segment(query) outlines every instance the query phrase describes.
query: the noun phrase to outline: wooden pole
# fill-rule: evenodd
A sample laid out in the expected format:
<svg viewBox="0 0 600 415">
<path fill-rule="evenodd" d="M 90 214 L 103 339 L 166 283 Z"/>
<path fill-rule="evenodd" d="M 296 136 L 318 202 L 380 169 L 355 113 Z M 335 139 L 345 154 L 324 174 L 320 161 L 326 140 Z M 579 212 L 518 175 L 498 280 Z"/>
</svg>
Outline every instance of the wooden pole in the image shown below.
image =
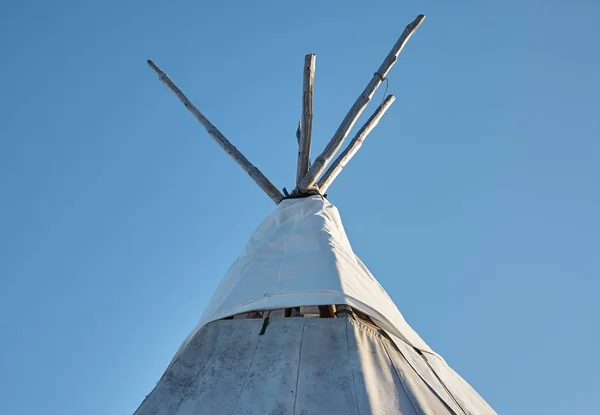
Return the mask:
<svg viewBox="0 0 600 415">
<path fill-rule="evenodd" d="M 317 157 L 309 171 L 297 186 L 300 192 L 305 191 L 313 187 L 318 178 L 323 172 L 340 147 L 355 123 L 370 101 L 379 86 L 386 77 L 389 71 L 395 63 L 400 53 L 408 40 L 424 20 L 425 15 L 419 15 L 414 21 L 407 25 L 404 31 L 371 80 L 363 92 L 355 102 L 330 141 L 321 154 Z"/>
<path fill-rule="evenodd" d="M 327 305 L 323 306 L 318 306 L 319 313 L 319 317 L 322 318 L 333 318 L 335 317 L 335 313 L 334 306 L 332 305 Z"/>
<path fill-rule="evenodd" d="M 206 129 L 208 133 L 213 139 L 225 152 L 231 156 L 234 160 L 256 183 L 277 205 L 283 199 L 283 195 L 262 172 L 249 161 L 236 147 L 232 145 L 218 129 L 205 117 L 172 81 L 167 75 L 150 60 L 147 60 L 148 65 L 157 73 L 159 78 L 177 97 L 202 126 Z"/>
<path fill-rule="evenodd" d="M 309 170 L 311 141 L 313 117 L 314 85 L 314 78 L 316 58 L 316 54 L 307 54 L 304 61 L 303 82 L 302 111 L 302 120 L 300 126 L 300 132 L 296 184 L 299 184 L 301 180 L 305 177 Z"/>
<path fill-rule="evenodd" d="M 357 152 L 359 150 L 368 134 L 374 129 L 387 110 L 395 100 L 394 95 L 388 95 L 384 101 L 375 111 L 351 141 L 347 148 L 341 153 L 324 174 L 317 183 L 320 193 L 324 193 L 350 160 Z"/>
</svg>

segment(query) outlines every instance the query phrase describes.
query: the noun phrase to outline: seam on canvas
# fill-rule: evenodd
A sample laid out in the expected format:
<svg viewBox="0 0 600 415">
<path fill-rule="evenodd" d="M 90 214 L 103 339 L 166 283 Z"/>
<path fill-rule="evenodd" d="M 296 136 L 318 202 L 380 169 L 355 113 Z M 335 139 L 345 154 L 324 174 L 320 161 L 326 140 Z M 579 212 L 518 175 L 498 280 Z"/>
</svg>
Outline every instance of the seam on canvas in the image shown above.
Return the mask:
<svg viewBox="0 0 600 415">
<path fill-rule="evenodd" d="M 460 408 L 464 415 L 468 415 L 464 409 L 446 385 L 445 383 L 440 377 L 431 365 L 425 356 L 421 355 L 421 356 L 424 360 L 429 368 L 433 373 L 444 388 L 448 394 L 454 401 L 459 408 Z"/>
<path fill-rule="evenodd" d="M 242 395 L 244 389 L 248 381 L 249 375 L 251 371 L 257 352 L 258 348 L 260 344 L 260 338 L 257 336 L 250 336 L 252 337 L 256 337 L 258 338 L 256 346 L 254 352 L 247 370 L 246 375 L 235 404 L 232 413 L 235 414 L 236 412 L 237 406 Z"/>
<path fill-rule="evenodd" d="M 405 361 L 417 375 L 425 384 L 438 398 L 447 408 L 453 415 L 458 415 L 456 412 L 446 401 L 427 381 L 416 369 L 410 362 L 398 347 L 398 346 L 393 343 L 391 345 L 395 346 L 396 350 L 402 357 Z M 459 404 L 458 406 L 464 414 L 464 411 L 463 409 Z M 387 345 L 384 344 L 384 348 L 385 346 L 389 357 L 389 353 L 387 349 Z M 454 396 L 450 395 L 453 400 L 455 401 Z"/>
<path fill-rule="evenodd" d="M 292 415 L 296 415 L 296 406 L 298 397 L 298 393 L 299 387 L 298 389 L 301 366 L 302 349 L 304 336 L 305 325 L 305 321 L 303 321 L 302 328 L 300 344 L 299 350 L 298 365 L 298 369 L 296 381 L 295 392 L 294 404 L 293 411 Z"/>
<path fill-rule="evenodd" d="M 360 405 L 359 404 L 358 397 L 358 393 L 354 371 L 354 368 L 351 364 L 350 367 L 352 375 L 353 385 L 355 393 L 356 406 L 358 411 L 358 414 L 361 415 Z M 349 359 L 350 357 L 350 352 L 349 337 L 348 333 L 349 319 L 344 319 L 346 324 L 345 323 L 346 329 L 346 336 L 348 353 Z"/>
<path fill-rule="evenodd" d="M 417 406 L 414 401 L 414 397 L 410 394 L 405 385 L 396 367 L 392 358 L 391 357 L 386 344 L 382 338 L 381 342 L 388 358 L 391 366 L 394 368 L 394 372 L 398 378 L 398 380 L 402 386 L 402 387 L 412 406 L 416 414 L 424 414 Z"/>
</svg>

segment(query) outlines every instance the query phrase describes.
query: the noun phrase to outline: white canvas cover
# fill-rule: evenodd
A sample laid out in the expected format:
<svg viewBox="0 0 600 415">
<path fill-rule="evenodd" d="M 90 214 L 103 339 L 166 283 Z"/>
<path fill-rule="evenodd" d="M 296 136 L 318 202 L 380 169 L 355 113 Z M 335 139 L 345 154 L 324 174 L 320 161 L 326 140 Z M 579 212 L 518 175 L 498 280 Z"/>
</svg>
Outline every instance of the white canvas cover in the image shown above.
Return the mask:
<svg viewBox="0 0 600 415">
<path fill-rule="evenodd" d="M 208 323 L 197 333 L 180 356 L 133 415 L 321 415 L 338 414 L 361 415 L 439 415 L 489 414 L 494 413 L 486 406 L 469 406 L 454 398 L 439 383 L 432 389 L 421 377 L 416 368 L 425 362 L 414 349 L 404 345 L 399 348 L 372 326 L 354 318 L 272 318 L 264 334 L 260 335 L 263 319 L 222 320 Z"/>
<path fill-rule="evenodd" d="M 315 305 L 346 304 L 370 316 L 389 336 L 403 355 L 419 381 L 450 409 L 449 413 L 464 414 L 491 414 L 495 413 L 483 399 L 435 353 L 427 345 L 407 323 L 389 296 L 353 251 L 343 228 L 338 210 L 320 195 L 304 198 L 284 200 L 259 226 L 236 261 L 232 265 L 214 294 L 199 323 L 183 343 L 155 390 L 153 395 L 175 370 L 180 357 L 189 355 L 187 348 L 201 336 L 208 324 L 227 317 L 253 310 L 266 310 Z M 421 386 L 414 384 L 414 379 L 402 387 L 411 389 L 414 394 Z M 188 412 L 158 412 L 150 413 L 181 414 Z M 417 410 L 421 414 L 437 413 L 432 411 Z M 377 386 L 371 385 L 370 390 L 376 390 Z M 428 401 L 423 395 L 420 399 Z"/>
<path fill-rule="evenodd" d="M 261 223 L 237 259 L 229 269 L 208 305 L 198 325 L 188 339 L 201 327 L 209 322 L 247 311 L 277 309 L 298 306 L 337 304 L 347 304 L 365 313 L 378 322 L 382 328 L 423 351 L 432 351 L 411 327 L 406 322 L 396 306 L 385 291 L 353 251 L 345 232 L 337 208 L 320 196 L 283 200 L 274 212 Z"/>
</svg>

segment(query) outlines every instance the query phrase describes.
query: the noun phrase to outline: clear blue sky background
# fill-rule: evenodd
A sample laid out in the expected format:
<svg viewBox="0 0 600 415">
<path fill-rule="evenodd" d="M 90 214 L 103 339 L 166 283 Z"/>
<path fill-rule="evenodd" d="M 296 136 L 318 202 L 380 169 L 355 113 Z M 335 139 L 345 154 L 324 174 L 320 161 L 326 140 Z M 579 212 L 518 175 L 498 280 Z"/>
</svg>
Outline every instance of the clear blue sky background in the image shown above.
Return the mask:
<svg viewBox="0 0 600 415">
<path fill-rule="evenodd" d="M 394 299 L 411 325 L 502 414 L 594 414 L 598 412 L 600 249 L 600 102 L 599 3 L 595 1 L 268 1 L 214 1 L 43 1 L 5 0 L 0 4 L 0 256 L 0 400 L 3 414 L 107 415 L 132 413 L 153 386 L 186 335 L 197 322 L 211 294 L 253 230 L 275 206 L 213 142 L 145 64 L 152 57 L 224 133 L 281 188 L 294 184 L 296 149 L 295 130 L 300 114 L 303 56 L 317 53 L 314 152 L 320 151 L 408 22 L 421 12 L 428 16 L 391 71 L 389 91 L 399 98 L 357 156 L 329 190 L 329 198 L 340 210 L 355 250 Z M 373 100 L 381 102 L 382 88 Z"/>
</svg>

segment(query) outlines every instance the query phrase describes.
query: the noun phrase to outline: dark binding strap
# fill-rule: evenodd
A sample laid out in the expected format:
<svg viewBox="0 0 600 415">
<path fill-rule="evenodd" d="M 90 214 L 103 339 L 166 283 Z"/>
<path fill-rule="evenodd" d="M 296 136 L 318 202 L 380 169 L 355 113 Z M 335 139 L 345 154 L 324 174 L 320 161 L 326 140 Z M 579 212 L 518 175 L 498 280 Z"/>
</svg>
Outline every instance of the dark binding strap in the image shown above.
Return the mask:
<svg viewBox="0 0 600 415">
<path fill-rule="evenodd" d="M 266 317 L 263 322 L 263 323 L 260 333 L 259 331 L 259 335 L 263 336 L 269 323 L 269 317 Z"/>
<path fill-rule="evenodd" d="M 288 199 L 297 199 L 306 198 L 312 196 L 319 196 L 324 199 L 327 199 L 327 194 L 321 194 L 319 191 L 315 190 L 309 190 L 307 191 L 302 193 L 298 193 L 292 192 L 292 194 L 286 195 L 282 200 L 282 201 Z"/>
<path fill-rule="evenodd" d="M 260 333 L 259 331 L 259 335 L 263 336 L 269 323 L 269 320 L 271 312 L 269 310 L 263 322 L 263 323 Z"/>
</svg>

